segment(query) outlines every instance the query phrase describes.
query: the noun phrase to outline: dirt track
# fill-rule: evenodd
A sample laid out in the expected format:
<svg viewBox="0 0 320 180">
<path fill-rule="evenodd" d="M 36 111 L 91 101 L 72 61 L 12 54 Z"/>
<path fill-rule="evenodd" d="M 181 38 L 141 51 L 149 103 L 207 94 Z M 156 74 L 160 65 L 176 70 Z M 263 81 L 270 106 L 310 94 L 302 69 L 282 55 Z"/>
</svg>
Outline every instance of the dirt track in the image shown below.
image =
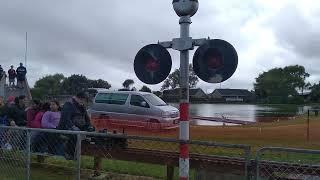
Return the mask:
<svg viewBox="0 0 320 180">
<path fill-rule="evenodd" d="M 280 122 L 266 123 L 261 123 L 253 125 L 241 126 L 228 127 L 200 126 L 190 126 L 190 138 L 193 140 L 204 140 L 228 143 L 241 144 L 246 144 L 251 145 L 256 148 L 264 146 L 277 146 L 286 147 L 305 148 L 320 149 L 320 118 L 315 118 L 311 119 L 310 124 L 310 140 L 311 141 L 307 142 L 307 129 L 306 118 L 300 117 L 294 120 Z M 178 138 L 179 131 L 178 129 L 169 131 L 159 132 L 146 131 L 142 129 L 140 130 L 135 130 L 125 129 L 125 133 L 132 135 L 153 136 L 157 136 L 174 138 Z"/>
</svg>

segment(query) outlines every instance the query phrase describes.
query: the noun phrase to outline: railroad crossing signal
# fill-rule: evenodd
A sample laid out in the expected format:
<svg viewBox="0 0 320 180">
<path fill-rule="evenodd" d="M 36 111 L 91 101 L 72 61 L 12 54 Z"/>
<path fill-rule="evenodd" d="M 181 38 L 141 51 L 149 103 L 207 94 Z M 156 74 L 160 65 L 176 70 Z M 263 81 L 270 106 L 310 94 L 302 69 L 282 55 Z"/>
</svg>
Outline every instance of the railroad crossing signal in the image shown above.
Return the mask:
<svg viewBox="0 0 320 180">
<path fill-rule="evenodd" d="M 171 57 L 168 51 L 162 46 L 158 44 L 149 44 L 140 49 L 135 58 L 134 63 L 134 70 L 138 78 L 143 82 L 147 84 L 157 84 L 161 82 L 166 79 L 170 72 L 171 71 L 172 61 Z"/>
<path fill-rule="evenodd" d="M 218 39 L 193 39 L 189 38 L 184 40 L 184 44 L 181 39 L 177 38 L 169 42 L 161 42 L 158 44 L 150 44 L 140 49 L 135 58 L 134 63 L 134 70 L 138 78 L 143 82 L 147 84 L 157 84 L 165 80 L 171 71 L 172 64 L 172 60 L 170 55 L 166 48 L 172 48 L 180 51 L 188 49 L 192 49 L 196 46 L 201 46 L 196 51 L 193 57 L 193 69 L 196 75 L 202 80 L 209 83 L 220 83 L 228 79 L 233 75 L 237 68 L 238 62 L 238 56 L 236 50 L 231 44 L 224 40 Z"/>
<path fill-rule="evenodd" d="M 201 79 L 206 82 L 211 83 L 219 83 L 224 81 L 230 78 L 234 73 L 237 67 L 238 63 L 238 57 L 237 53 L 235 49 L 231 44 L 226 41 L 218 39 L 214 39 L 212 40 L 208 40 L 197 49 L 194 55 L 193 60 L 193 69 L 196 75 Z"/>
</svg>

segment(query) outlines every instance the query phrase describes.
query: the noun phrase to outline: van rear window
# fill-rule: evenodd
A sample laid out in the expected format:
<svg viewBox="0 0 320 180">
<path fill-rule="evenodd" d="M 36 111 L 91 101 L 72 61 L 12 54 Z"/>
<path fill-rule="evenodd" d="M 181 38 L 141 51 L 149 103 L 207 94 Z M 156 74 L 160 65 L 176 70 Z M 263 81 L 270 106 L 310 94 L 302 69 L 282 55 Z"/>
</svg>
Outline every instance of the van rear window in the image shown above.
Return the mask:
<svg viewBox="0 0 320 180">
<path fill-rule="evenodd" d="M 129 95 L 128 94 L 112 93 L 100 93 L 96 96 L 95 101 L 95 103 L 100 103 L 111 104 L 124 105 L 126 102 Z"/>
</svg>

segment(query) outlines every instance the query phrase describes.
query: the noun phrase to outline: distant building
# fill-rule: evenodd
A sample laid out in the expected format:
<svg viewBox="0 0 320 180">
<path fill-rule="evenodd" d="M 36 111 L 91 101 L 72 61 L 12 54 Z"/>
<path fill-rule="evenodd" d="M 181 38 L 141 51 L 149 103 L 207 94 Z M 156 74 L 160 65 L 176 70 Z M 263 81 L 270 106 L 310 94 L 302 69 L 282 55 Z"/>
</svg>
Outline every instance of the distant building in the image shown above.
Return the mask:
<svg viewBox="0 0 320 180">
<path fill-rule="evenodd" d="M 162 94 L 163 94 L 162 97 L 165 101 L 171 102 L 175 102 L 179 101 L 180 97 L 180 88 L 175 88 L 177 89 L 164 90 Z M 193 89 L 189 89 L 189 94 L 190 100 L 199 101 L 205 100 L 207 99 L 207 95 L 206 94 L 201 88 L 197 88 Z"/>
<path fill-rule="evenodd" d="M 216 99 L 221 99 L 225 101 L 226 102 L 252 102 L 254 99 L 254 94 L 251 92 L 245 89 L 215 89 L 210 95 L 211 98 Z"/>
<path fill-rule="evenodd" d="M 298 96 L 302 97 L 304 100 L 305 101 L 306 101 L 310 100 L 311 96 L 310 98 L 311 94 L 311 91 L 306 92 L 298 93 Z"/>
<path fill-rule="evenodd" d="M 197 89 L 190 89 L 189 92 L 190 98 L 197 98 L 201 99 L 203 98 L 207 98 L 207 96 L 205 92 L 200 88 L 195 88 Z"/>
</svg>

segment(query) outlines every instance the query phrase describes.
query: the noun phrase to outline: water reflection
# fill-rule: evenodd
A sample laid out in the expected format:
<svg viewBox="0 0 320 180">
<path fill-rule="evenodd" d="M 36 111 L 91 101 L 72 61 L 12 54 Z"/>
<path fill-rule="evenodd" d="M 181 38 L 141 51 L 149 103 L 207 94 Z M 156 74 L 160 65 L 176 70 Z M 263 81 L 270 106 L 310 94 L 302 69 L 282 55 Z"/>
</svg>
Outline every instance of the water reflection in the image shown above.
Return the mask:
<svg viewBox="0 0 320 180">
<path fill-rule="evenodd" d="M 252 122 L 265 122 L 279 120 L 287 119 L 293 116 L 301 114 L 307 111 L 308 106 L 284 105 L 260 105 L 238 104 L 190 104 L 190 115 L 193 116 L 216 117 L 221 117 L 223 116 L 230 119 L 240 120 Z M 201 121 L 197 121 L 193 123 L 204 125 L 223 125 L 219 122 Z M 180 106 L 177 104 L 171 104 L 176 107 Z"/>
</svg>

